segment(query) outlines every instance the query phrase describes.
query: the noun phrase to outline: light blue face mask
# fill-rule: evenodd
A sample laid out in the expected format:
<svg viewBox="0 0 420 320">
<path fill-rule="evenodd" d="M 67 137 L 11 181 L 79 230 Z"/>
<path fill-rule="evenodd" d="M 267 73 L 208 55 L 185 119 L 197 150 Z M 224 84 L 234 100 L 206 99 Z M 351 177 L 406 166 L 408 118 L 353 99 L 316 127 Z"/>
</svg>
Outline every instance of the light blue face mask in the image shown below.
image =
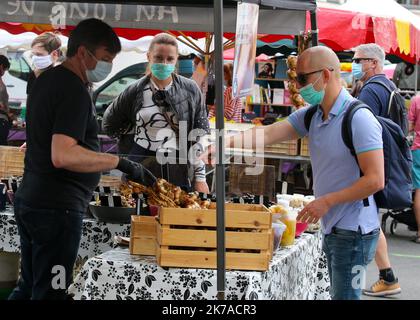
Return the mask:
<svg viewBox="0 0 420 320">
<path fill-rule="evenodd" d="M 318 91 L 314 88 L 314 84 L 316 84 L 322 76 L 322 72 L 319 77 L 313 84 L 311 83 L 305 86 L 300 89 L 300 94 L 305 101 L 309 104 L 311 105 L 315 105 L 319 104 L 323 101 L 325 94 L 325 89 L 320 90 L 322 91 Z"/>
<path fill-rule="evenodd" d="M 103 80 L 111 73 L 113 64 L 109 62 L 98 60 L 92 53 L 88 51 L 90 54 L 97 62 L 95 69 L 91 70 L 87 69 L 86 71 L 86 75 L 89 82 L 99 82 Z"/>
<path fill-rule="evenodd" d="M 357 64 L 353 62 L 352 65 L 352 74 L 355 80 L 359 80 L 363 78 L 365 76 L 366 72 L 363 71 L 363 65 L 359 63 L 360 64 Z"/>
<path fill-rule="evenodd" d="M 153 75 L 154 76 L 159 80 L 165 80 L 171 76 L 171 75 L 175 70 L 175 65 L 173 64 L 157 63 L 153 63 L 150 68 Z"/>
</svg>

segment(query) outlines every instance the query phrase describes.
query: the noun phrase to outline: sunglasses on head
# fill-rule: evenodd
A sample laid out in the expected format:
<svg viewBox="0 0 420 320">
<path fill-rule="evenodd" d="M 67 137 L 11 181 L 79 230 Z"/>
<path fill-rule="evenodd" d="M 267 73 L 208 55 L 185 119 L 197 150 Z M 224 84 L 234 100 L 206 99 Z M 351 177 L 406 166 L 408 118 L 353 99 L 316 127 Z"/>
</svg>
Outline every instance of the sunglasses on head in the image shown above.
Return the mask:
<svg viewBox="0 0 420 320">
<path fill-rule="evenodd" d="M 325 69 L 329 70 L 330 71 L 334 71 L 334 69 L 332 68 L 325 68 L 311 72 L 305 73 L 298 73 L 297 76 L 297 81 L 301 86 L 305 86 L 306 85 L 308 81 L 308 77 L 313 74 L 321 72 Z"/>
<path fill-rule="evenodd" d="M 371 61 L 376 59 L 370 58 L 353 58 L 352 61 L 353 62 L 357 64 L 360 64 L 362 60 L 363 61 Z"/>
</svg>

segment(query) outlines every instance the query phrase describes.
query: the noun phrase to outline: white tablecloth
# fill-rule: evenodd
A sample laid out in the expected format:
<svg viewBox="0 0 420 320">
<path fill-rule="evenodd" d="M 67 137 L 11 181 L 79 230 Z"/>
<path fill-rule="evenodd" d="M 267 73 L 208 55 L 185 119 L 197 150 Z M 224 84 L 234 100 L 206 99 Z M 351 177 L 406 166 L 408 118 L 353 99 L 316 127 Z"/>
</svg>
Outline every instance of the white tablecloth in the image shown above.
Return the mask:
<svg viewBox="0 0 420 320">
<path fill-rule="evenodd" d="M 89 259 L 83 267 L 70 288 L 70 292 L 75 295 L 75 299 L 102 300 L 166 299 L 170 300 L 183 299 L 216 299 L 217 290 L 216 281 L 216 270 L 200 269 L 160 268 L 156 263 L 156 258 L 149 256 L 130 256 L 128 249 L 118 248 Z M 329 292 L 329 280 L 325 257 L 321 249 L 321 237 L 318 233 L 314 234 L 303 233 L 296 241 L 294 246 L 277 249 L 267 272 L 228 271 L 226 275 L 226 299 L 273 299 L 277 300 L 286 299 L 330 299 Z"/>
</svg>

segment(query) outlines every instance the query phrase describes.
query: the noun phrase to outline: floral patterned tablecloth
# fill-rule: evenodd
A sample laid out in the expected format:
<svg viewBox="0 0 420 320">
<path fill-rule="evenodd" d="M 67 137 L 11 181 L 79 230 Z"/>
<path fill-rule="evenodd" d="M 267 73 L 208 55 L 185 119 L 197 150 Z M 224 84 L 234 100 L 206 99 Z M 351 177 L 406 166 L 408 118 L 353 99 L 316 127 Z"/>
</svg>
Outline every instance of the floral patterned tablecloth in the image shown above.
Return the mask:
<svg viewBox="0 0 420 320">
<path fill-rule="evenodd" d="M 130 255 L 128 249 L 118 248 L 89 259 L 86 263 L 70 288 L 70 292 L 75 295 L 75 299 L 90 300 L 99 300 L 166 299 L 170 300 L 183 299 L 216 299 L 217 292 L 216 283 L 216 270 L 198 269 L 162 268 L 157 266 L 155 257 L 148 256 L 138 256 Z M 226 272 L 226 299 L 232 299 L 318 299 L 330 299 L 329 290 L 329 280 L 325 257 L 321 249 L 321 237 L 319 233 L 312 234 L 304 233 L 295 241 L 295 245 L 278 249 L 274 255 L 268 271 L 264 272 L 230 271 Z"/>
<path fill-rule="evenodd" d="M 114 240 L 114 236 L 117 235 L 129 237 L 130 233 L 130 224 L 114 224 L 99 222 L 96 220 L 91 218 L 87 218 L 83 220 L 82 236 L 77 259 L 77 263 L 78 265 L 90 258 L 115 248 Z M 5 212 L 0 212 L 0 251 L 20 253 L 20 241 L 16 223 L 12 208 L 8 207 Z"/>
</svg>

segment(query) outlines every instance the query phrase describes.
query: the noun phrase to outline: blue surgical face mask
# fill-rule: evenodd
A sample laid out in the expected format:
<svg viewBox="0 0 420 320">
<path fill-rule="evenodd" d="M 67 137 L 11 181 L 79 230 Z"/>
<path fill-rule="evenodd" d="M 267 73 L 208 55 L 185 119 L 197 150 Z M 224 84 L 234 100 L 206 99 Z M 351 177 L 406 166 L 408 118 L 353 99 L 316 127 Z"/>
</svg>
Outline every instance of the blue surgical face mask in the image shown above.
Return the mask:
<svg viewBox="0 0 420 320">
<path fill-rule="evenodd" d="M 363 65 L 361 63 L 357 64 L 353 62 L 352 65 L 352 74 L 355 80 L 359 80 L 363 78 L 365 76 L 366 72 L 363 71 Z"/>
<path fill-rule="evenodd" d="M 150 69 L 151 67 L 151 73 L 159 80 L 164 80 L 168 79 L 175 70 L 175 66 L 174 64 L 156 63 L 152 63 Z"/>
<path fill-rule="evenodd" d="M 89 52 L 91 55 L 97 62 L 95 69 L 91 70 L 87 69 L 86 71 L 86 75 L 89 82 L 99 82 L 103 80 L 111 73 L 113 64 L 109 62 L 98 60 L 97 59 L 91 52 Z"/>
<path fill-rule="evenodd" d="M 314 88 L 314 84 L 316 84 L 322 76 L 322 72 L 319 77 L 313 84 L 311 83 L 303 87 L 299 90 L 300 94 L 302 97 L 308 104 L 313 105 L 321 104 L 324 98 L 325 94 L 325 89 L 320 90 L 322 91 L 318 91 Z"/>
</svg>

